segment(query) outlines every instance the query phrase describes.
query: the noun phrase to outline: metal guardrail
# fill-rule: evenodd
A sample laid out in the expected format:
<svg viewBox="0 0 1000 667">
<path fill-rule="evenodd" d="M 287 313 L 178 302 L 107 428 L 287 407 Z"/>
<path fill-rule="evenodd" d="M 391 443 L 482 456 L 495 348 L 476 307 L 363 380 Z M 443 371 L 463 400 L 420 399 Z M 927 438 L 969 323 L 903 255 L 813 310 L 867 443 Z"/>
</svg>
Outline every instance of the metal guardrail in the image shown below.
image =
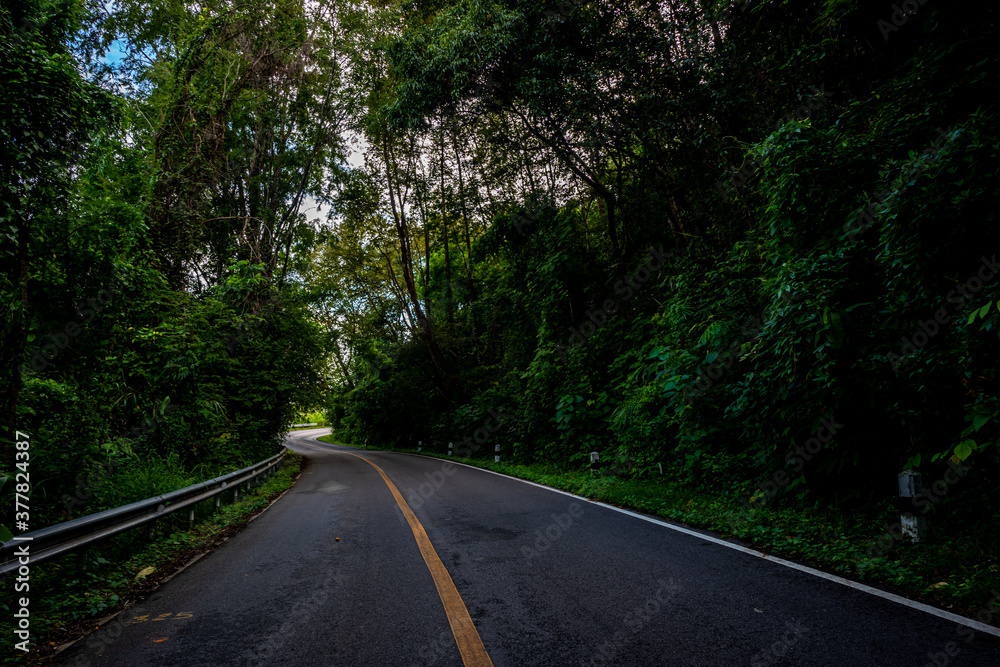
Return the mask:
<svg viewBox="0 0 1000 667">
<path fill-rule="evenodd" d="M 248 492 L 252 480 L 261 475 L 270 476 L 283 459 L 286 452 L 282 452 L 246 468 L 203 482 L 127 505 L 82 517 L 19 535 L 0 546 L 0 576 L 6 576 L 17 570 L 20 563 L 14 550 L 30 544 L 30 561 L 32 565 L 57 557 L 139 526 L 153 523 L 167 515 L 189 508 L 189 523 L 193 523 L 195 504 L 216 496 L 216 508 L 220 503 L 219 495 L 226 491 L 234 491 L 234 500 L 238 498 L 240 485 L 245 483 Z"/>
</svg>

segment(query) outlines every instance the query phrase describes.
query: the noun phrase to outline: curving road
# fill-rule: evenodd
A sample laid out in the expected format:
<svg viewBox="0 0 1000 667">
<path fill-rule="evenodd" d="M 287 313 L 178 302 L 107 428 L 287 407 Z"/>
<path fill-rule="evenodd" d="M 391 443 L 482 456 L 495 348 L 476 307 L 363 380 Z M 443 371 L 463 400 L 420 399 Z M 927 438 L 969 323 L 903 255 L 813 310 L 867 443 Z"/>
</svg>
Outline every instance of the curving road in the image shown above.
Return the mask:
<svg viewBox="0 0 1000 667">
<path fill-rule="evenodd" d="M 430 665 L 710 665 L 969 666 L 1000 665 L 1000 639 L 996 629 L 965 625 L 719 544 L 713 536 L 682 532 L 611 508 L 492 473 L 414 455 L 356 450 L 315 441 L 325 430 L 292 432 L 289 447 L 309 457 L 302 477 L 288 493 L 239 534 L 164 585 L 156 594 L 64 653 L 60 664 L 134 666 L 258 665 L 389 666 Z"/>
</svg>

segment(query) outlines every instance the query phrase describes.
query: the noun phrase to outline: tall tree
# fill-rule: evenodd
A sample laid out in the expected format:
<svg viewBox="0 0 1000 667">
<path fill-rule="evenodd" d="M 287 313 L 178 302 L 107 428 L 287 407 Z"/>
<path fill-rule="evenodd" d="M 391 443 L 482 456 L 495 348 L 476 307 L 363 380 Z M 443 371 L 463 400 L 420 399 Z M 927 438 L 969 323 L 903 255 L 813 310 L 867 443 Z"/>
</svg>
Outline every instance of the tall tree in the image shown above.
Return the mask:
<svg viewBox="0 0 1000 667">
<path fill-rule="evenodd" d="M 0 8 L 0 183 L 5 185 L 0 191 L 0 252 L 5 258 L 0 279 L 0 296 L 4 305 L 2 344 L 0 348 L 0 391 L 3 401 L 3 427 L 8 436 L 16 427 L 16 412 L 22 380 L 21 370 L 30 311 L 29 282 L 39 269 L 38 249 L 43 240 L 58 237 L 60 227 L 65 226 L 65 201 L 74 170 L 94 135 L 115 123 L 116 110 L 111 95 L 82 77 L 70 48 L 80 21 L 80 6 L 72 1 L 29 0 Z"/>
</svg>

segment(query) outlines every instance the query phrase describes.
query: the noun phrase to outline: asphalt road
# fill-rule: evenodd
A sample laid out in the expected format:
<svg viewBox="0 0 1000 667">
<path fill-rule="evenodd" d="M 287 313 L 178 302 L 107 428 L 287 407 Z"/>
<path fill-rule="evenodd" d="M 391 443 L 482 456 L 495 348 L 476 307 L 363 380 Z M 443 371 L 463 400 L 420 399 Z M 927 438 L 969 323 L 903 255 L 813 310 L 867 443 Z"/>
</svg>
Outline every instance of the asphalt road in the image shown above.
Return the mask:
<svg viewBox="0 0 1000 667">
<path fill-rule="evenodd" d="M 280 500 L 238 535 L 163 586 L 157 593 L 63 654 L 61 664 L 124 665 L 463 666 L 459 645 L 480 642 L 494 665 L 700 665 L 979 666 L 1000 665 L 1000 638 L 794 569 L 559 493 L 491 473 L 419 456 L 347 449 L 314 441 L 324 431 L 293 432 L 289 447 L 309 457 L 301 480 Z M 377 468 L 384 472 L 412 512 L 410 521 Z M 451 629 L 464 612 L 476 624 L 470 633 Z M 425 531 L 432 556 L 420 550 L 419 532 Z M 458 595 L 448 599 L 444 572 Z M 433 577 L 433 558 L 444 565 Z"/>
</svg>

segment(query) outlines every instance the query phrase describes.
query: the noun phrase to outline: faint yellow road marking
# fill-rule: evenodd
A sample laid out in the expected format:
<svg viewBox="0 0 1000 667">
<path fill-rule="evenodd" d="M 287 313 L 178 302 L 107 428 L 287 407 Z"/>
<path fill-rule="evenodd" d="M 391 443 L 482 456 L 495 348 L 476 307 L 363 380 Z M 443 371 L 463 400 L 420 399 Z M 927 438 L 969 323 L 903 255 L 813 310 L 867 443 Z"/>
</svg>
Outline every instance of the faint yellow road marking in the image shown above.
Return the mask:
<svg viewBox="0 0 1000 667">
<path fill-rule="evenodd" d="M 423 558 L 431 574 L 448 618 L 449 623 L 465 667 L 492 667 L 492 663 L 465 605 L 449 573 L 436 552 L 423 527 L 393 483 L 379 466 L 366 458 L 347 452 L 340 452 L 361 459 L 376 469 L 391 492 L 411 529 Z"/>
</svg>

